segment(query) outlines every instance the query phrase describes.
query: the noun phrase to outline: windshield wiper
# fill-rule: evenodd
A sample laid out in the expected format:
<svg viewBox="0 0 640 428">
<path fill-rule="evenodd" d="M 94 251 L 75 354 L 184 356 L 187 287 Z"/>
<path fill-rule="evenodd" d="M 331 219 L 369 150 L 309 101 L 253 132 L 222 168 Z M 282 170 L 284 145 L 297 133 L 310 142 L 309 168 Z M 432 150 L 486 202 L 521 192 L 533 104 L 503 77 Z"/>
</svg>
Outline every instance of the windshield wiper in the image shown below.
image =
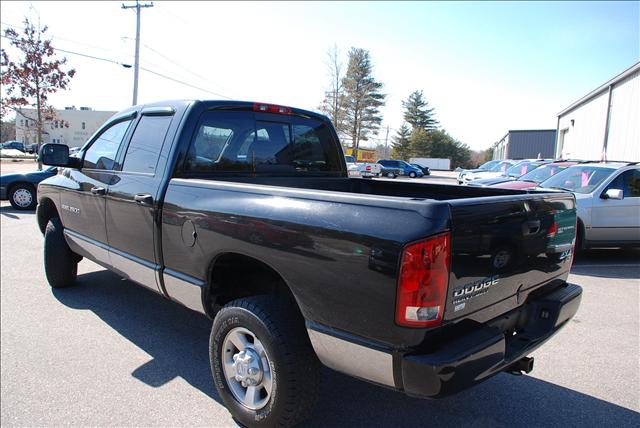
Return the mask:
<svg viewBox="0 0 640 428">
<path fill-rule="evenodd" d="M 556 189 L 572 192 L 573 190 L 563 187 L 559 186 L 551 186 L 547 188 Z"/>
</svg>

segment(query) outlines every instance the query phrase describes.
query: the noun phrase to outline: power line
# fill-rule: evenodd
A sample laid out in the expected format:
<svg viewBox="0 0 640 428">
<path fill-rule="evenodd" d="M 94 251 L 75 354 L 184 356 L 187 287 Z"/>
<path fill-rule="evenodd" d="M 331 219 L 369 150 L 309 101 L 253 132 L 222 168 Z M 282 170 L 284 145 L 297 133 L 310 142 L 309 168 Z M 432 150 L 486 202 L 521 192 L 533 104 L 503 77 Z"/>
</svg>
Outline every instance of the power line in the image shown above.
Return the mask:
<svg viewBox="0 0 640 428">
<path fill-rule="evenodd" d="M 232 99 L 232 98 L 222 94 L 211 91 L 179 80 L 145 68 L 144 67 L 140 67 L 140 69 L 156 75 L 163 78 L 179 83 L 183 85 L 187 86 L 218 96 L 228 99 Z"/>
<path fill-rule="evenodd" d="M 168 80 L 196 89 L 200 90 L 207 93 L 228 99 L 232 99 L 232 98 L 223 94 L 212 91 L 183 81 L 166 75 L 153 70 L 142 67 L 140 69 Z M 70 54 L 84 57 L 92 59 L 111 63 L 121 65 L 126 68 L 131 68 L 131 65 L 123 63 L 110 59 L 95 56 L 77 52 L 56 48 L 54 50 Z M 12 40 L 11 38 L 0 34 L 0 37 Z"/>
</svg>

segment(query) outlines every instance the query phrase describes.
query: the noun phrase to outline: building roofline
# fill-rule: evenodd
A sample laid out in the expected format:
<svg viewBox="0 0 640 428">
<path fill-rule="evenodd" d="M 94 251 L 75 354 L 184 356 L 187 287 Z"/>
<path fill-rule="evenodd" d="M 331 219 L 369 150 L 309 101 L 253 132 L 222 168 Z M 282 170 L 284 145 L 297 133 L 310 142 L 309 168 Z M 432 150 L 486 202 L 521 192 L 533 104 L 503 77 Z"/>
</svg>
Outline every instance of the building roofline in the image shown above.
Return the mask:
<svg viewBox="0 0 640 428">
<path fill-rule="evenodd" d="M 640 60 L 616 76 L 587 94 L 564 109 L 557 114 L 558 117 L 562 116 L 568 113 L 596 97 L 607 91 L 610 86 L 614 86 L 621 81 L 625 79 L 632 74 L 640 70 Z"/>
<path fill-rule="evenodd" d="M 554 132 L 557 130 L 555 129 L 526 129 L 524 130 L 509 130 L 508 133 L 517 132 L 548 132 L 552 131 Z"/>
</svg>

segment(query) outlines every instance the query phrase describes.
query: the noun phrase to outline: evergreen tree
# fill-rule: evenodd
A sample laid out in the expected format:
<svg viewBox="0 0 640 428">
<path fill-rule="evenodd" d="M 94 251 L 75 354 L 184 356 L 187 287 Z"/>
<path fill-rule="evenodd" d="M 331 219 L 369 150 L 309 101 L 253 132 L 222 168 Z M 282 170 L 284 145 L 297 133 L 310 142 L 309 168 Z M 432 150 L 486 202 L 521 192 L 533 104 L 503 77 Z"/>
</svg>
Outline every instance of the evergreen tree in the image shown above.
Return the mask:
<svg viewBox="0 0 640 428">
<path fill-rule="evenodd" d="M 415 157 L 434 157 L 432 154 L 432 145 L 431 132 L 430 132 L 423 128 L 418 127 L 413 130 L 410 137 L 410 146 L 411 154 Z"/>
<path fill-rule="evenodd" d="M 411 134 L 411 129 L 404 123 L 398 130 L 396 136 L 392 140 L 392 158 L 397 159 L 408 160 L 411 155 L 411 144 L 410 140 Z"/>
<path fill-rule="evenodd" d="M 346 74 L 342 81 L 345 95 L 343 109 L 345 124 L 344 132 L 352 139 L 353 155 L 357 160 L 357 154 L 360 142 L 365 141 L 370 134 L 376 134 L 382 121 L 382 116 L 379 109 L 384 105 L 385 95 L 380 92 L 384 84 L 375 80 L 372 75 L 373 67 L 368 50 L 357 48 L 352 48 L 349 52 L 349 59 Z"/>
<path fill-rule="evenodd" d="M 437 129 L 439 123 L 435 118 L 434 108 L 429 108 L 428 102 L 424 99 L 422 91 L 417 90 L 410 94 L 407 100 L 402 102 L 402 105 L 404 109 L 404 119 L 412 126 L 412 130 L 420 129 L 431 130 Z"/>
</svg>

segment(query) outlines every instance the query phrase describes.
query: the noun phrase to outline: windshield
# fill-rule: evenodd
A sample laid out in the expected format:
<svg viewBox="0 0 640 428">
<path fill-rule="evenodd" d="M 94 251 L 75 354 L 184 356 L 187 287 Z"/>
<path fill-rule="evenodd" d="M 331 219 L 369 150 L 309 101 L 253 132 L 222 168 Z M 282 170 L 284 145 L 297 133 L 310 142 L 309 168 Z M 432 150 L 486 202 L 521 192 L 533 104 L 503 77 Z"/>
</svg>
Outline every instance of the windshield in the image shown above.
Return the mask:
<svg viewBox="0 0 640 428">
<path fill-rule="evenodd" d="M 505 173 L 506 176 L 517 178 L 539 167 L 541 165 L 531 162 L 520 162 L 507 169 Z"/>
<path fill-rule="evenodd" d="M 556 188 L 585 194 L 590 193 L 596 188 L 608 177 L 616 170 L 612 168 L 576 165 L 566 169 L 552 176 L 538 186 L 545 188 Z"/>
<path fill-rule="evenodd" d="M 499 161 L 498 163 L 493 166 L 490 170 L 490 171 L 506 173 L 507 168 L 514 164 L 512 162 L 504 161 Z"/>
<path fill-rule="evenodd" d="M 539 183 L 546 180 L 550 177 L 567 168 L 569 166 L 555 165 L 542 165 L 534 170 L 527 173 L 518 179 L 522 181 L 527 181 Z"/>
<path fill-rule="evenodd" d="M 491 160 L 479 166 L 478 169 L 485 169 L 489 170 L 498 163 L 501 161 L 497 160 Z"/>
<path fill-rule="evenodd" d="M 356 162 L 354 157 L 352 156 L 345 156 L 345 159 L 347 163 L 354 163 Z"/>
</svg>

